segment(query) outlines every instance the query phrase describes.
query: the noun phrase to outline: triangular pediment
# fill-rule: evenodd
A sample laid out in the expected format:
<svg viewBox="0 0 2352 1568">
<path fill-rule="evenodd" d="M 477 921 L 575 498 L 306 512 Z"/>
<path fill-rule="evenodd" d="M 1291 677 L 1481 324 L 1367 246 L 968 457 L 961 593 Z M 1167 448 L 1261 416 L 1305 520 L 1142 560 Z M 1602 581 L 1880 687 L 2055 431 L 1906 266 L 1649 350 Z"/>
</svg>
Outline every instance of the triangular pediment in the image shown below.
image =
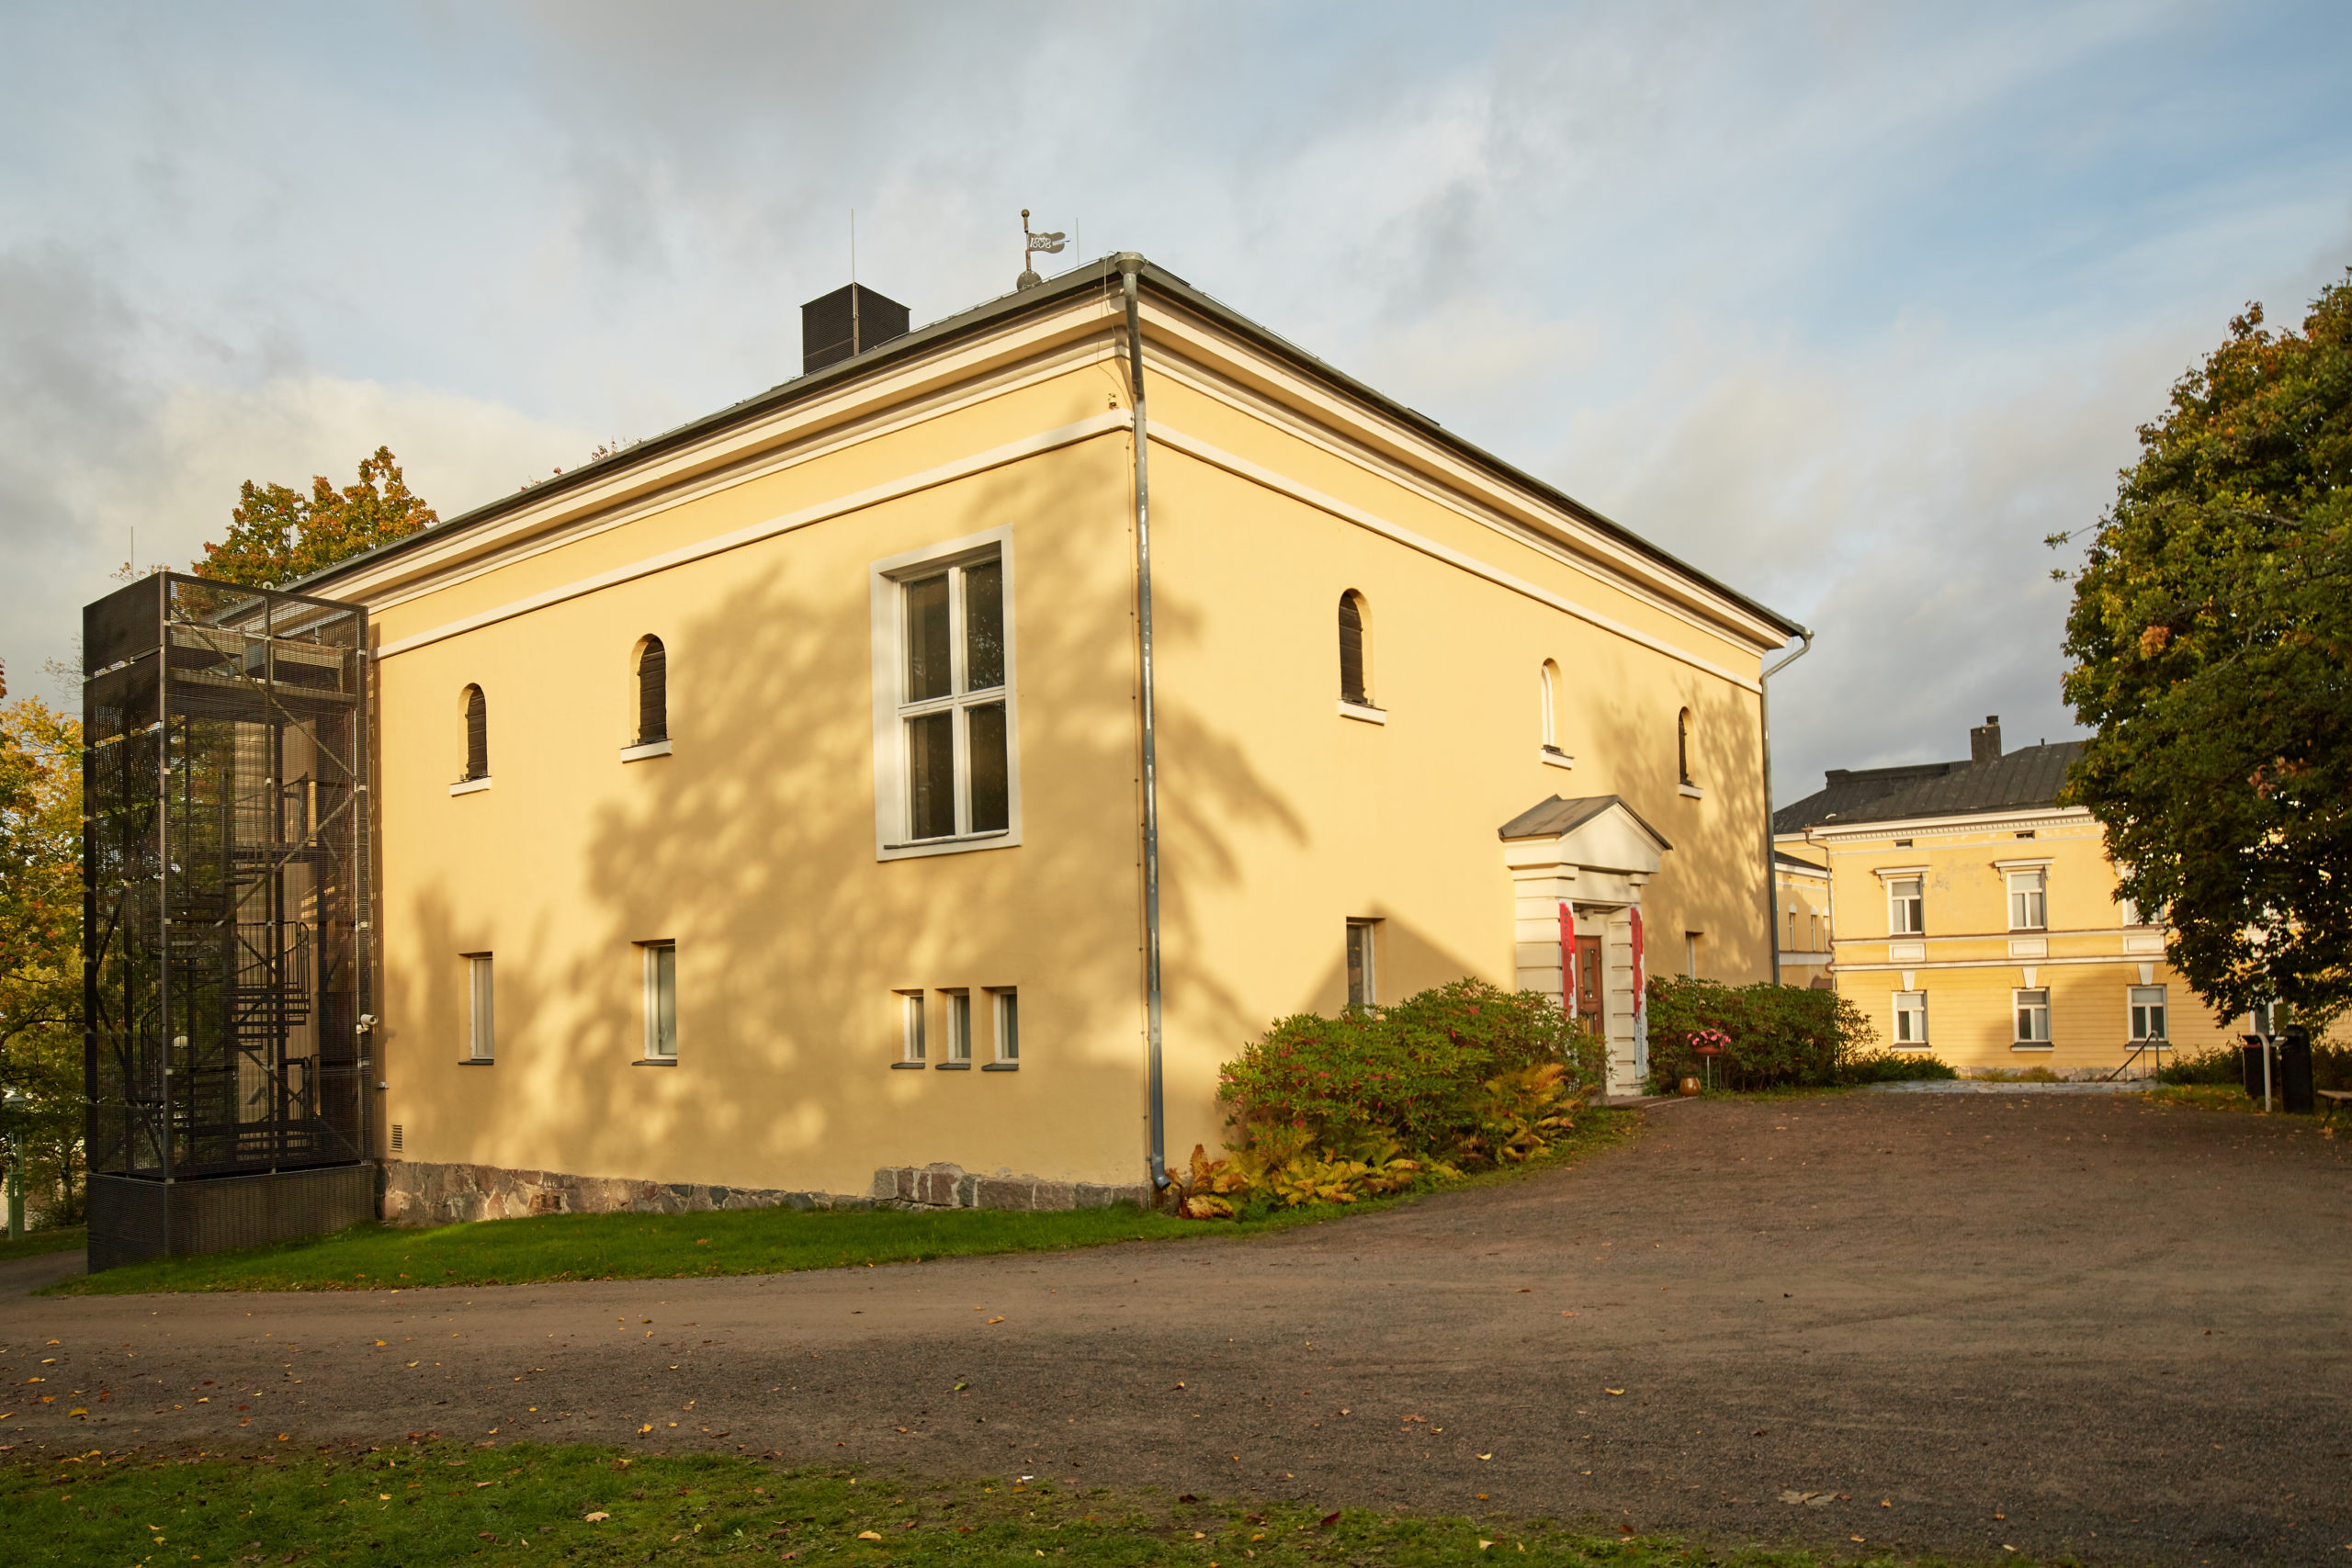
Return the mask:
<svg viewBox="0 0 2352 1568">
<path fill-rule="evenodd" d="M 1587 869 L 1648 875 L 1656 874 L 1671 844 L 1616 795 L 1566 799 L 1555 795 L 1522 813 L 1498 829 L 1498 836 L 1509 845 L 1513 863 L 1542 859 Z"/>
</svg>

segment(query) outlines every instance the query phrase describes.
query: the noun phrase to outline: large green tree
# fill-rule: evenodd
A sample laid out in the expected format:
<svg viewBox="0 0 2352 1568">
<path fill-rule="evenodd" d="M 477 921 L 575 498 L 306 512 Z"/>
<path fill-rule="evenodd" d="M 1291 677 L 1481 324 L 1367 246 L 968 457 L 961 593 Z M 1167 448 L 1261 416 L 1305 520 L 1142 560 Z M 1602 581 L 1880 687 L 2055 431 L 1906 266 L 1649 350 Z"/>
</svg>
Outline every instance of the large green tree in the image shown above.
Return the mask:
<svg viewBox="0 0 2352 1568">
<path fill-rule="evenodd" d="M 2257 305 L 2232 321 L 2229 338 L 2176 384 L 2166 413 L 2139 431 L 2142 452 L 2088 546 L 2067 626 L 2064 694 L 2093 736 L 2070 782 L 2070 796 L 2102 822 L 2128 897 L 2169 921 L 2168 958 L 2199 996 L 2225 1016 L 2274 998 L 2319 1025 L 2352 1008 L 2352 271 L 2314 300 L 2301 332 L 2269 330 Z"/>
<path fill-rule="evenodd" d="M 337 490 L 326 477 L 317 475 L 307 496 L 277 483 L 243 482 L 227 537 L 220 544 L 205 543 L 205 556 L 191 569 L 198 576 L 249 586 L 284 584 L 376 546 L 403 537 L 438 521 L 437 513 L 409 491 L 392 451 L 381 446 L 358 465 L 358 482 Z"/>
<path fill-rule="evenodd" d="M 77 1218 L 81 1202 L 82 1055 L 81 728 L 33 697 L 0 705 L 0 1128 L 26 1156 L 31 1199 L 56 1219 Z"/>
</svg>

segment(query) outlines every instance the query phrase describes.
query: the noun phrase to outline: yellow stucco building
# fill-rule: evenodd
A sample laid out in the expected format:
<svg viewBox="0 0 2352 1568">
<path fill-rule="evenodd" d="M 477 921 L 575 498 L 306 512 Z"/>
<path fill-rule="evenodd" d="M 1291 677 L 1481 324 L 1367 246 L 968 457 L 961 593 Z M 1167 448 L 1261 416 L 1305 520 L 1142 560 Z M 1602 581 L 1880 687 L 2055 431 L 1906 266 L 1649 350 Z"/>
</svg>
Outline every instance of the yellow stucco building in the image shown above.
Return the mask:
<svg viewBox="0 0 2352 1568">
<path fill-rule="evenodd" d="M 2079 743 L 2043 744 L 2004 752 L 1997 716 L 1972 731 L 1968 761 L 1827 773 L 1823 789 L 1775 813 L 1774 835 L 1782 851 L 1826 865 L 1835 988 L 1871 1017 L 1888 1048 L 1930 1052 L 1966 1074 L 2043 1067 L 2064 1077 L 2148 1074 L 2170 1054 L 2233 1043 L 2248 1021 L 2212 1017 L 2165 962 L 2165 930 L 2120 900 L 2102 831 L 2086 810 L 2056 804 Z"/>
<path fill-rule="evenodd" d="M 1400 996 L 1465 975 L 1562 991 L 1565 945 L 1611 1038 L 1612 1088 L 1636 1087 L 1633 942 L 1668 972 L 1702 951 L 1707 973 L 1738 983 L 1768 971 L 1758 669 L 1796 626 L 1141 261 L 1098 262 L 918 331 L 870 289 L 812 303 L 807 373 L 761 396 L 337 567 L 299 587 L 369 610 L 378 737 L 380 1107 L 392 1213 L 427 1219 L 563 1208 L 883 1199 L 1054 1205 L 1138 1191 L 1156 1161 L 1221 1141 L 1217 1066 L 1283 1014 Z"/>
</svg>

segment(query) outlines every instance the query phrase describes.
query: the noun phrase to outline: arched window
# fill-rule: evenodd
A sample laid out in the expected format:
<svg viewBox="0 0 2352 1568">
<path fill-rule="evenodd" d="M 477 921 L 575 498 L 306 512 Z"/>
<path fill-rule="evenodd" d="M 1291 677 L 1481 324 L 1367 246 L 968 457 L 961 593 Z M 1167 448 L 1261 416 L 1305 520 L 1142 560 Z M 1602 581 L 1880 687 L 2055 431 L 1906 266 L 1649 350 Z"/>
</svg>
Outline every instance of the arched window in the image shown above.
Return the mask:
<svg viewBox="0 0 2352 1568">
<path fill-rule="evenodd" d="M 1561 753 L 1557 734 L 1557 720 L 1560 672 L 1557 663 L 1548 659 L 1543 661 L 1540 670 L 1540 693 L 1541 744 L 1544 750 L 1550 753 Z"/>
<path fill-rule="evenodd" d="M 469 685 L 464 690 L 463 700 L 466 753 L 466 767 L 461 782 L 488 778 L 490 773 L 488 762 L 486 702 L 481 689 L 477 685 Z"/>
<path fill-rule="evenodd" d="M 1351 589 L 1341 595 L 1339 605 L 1339 638 L 1340 682 L 1340 700 L 1354 705 L 1371 706 L 1367 683 L 1365 607 L 1363 596 Z"/>
<path fill-rule="evenodd" d="M 660 637 L 648 635 L 639 644 L 636 660 L 637 714 L 635 744 L 645 745 L 668 739 L 666 693 L 666 651 Z"/>
<path fill-rule="evenodd" d="M 1692 717 L 1690 711 L 1686 708 L 1679 711 L 1678 721 L 1678 761 L 1679 782 L 1687 786 L 1696 783 L 1692 775 L 1690 758 L 1690 739 Z"/>
</svg>

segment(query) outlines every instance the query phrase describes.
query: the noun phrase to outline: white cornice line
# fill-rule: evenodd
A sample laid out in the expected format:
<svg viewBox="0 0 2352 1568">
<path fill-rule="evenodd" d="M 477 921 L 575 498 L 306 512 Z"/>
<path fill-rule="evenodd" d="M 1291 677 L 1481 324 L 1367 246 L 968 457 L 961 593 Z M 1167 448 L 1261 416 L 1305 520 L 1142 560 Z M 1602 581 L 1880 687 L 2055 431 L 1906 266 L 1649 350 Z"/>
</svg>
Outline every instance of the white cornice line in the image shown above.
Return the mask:
<svg viewBox="0 0 2352 1568">
<path fill-rule="evenodd" d="M 1837 974 L 1945 971 L 1962 969 L 2013 971 L 2029 966 L 2038 969 L 2050 967 L 2092 965 L 2132 966 L 2152 962 L 2162 964 L 2161 957 L 2133 954 L 2110 957 L 2095 955 L 2021 960 L 2014 957 L 1976 959 L 1860 963 L 1839 960 L 1834 964 Z"/>
<path fill-rule="evenodd" d="M 812 524 L 929 489 L 1115 430 L 1129 429 L 1130 413 L 1123 407 L 880 485 L 823 502 L 509 603 L 383 645 L 376 653 L 379 660 L 542 608 L 777 536 Z"/>
<path fill-rule="evenodd" d="M 1989 812 L 1973 817 L 1933 817 L 1871 822 L 1840 829 L 1816 824 L 1810 831 L 1824 848 L 1835 844 L 1850 845 L 1871 840 L 1924 834 L 1952 836 L 1981 832 L 2010 830 L 2018 826 L 2071 825 L 2093 821 L 2088 808 L 2052 807 Z M 1869 852 L 1848 849 L 1832 851 L 1838 853 Z"/>
<path fill-rule="evenodd" d="M 1498 568 L 1280 475 L 1155 420 L 1149 425 L 1152 443 L 1170 447 L 1469 572 L 1752 693 L 1761 691 L 1758 680 L 1689 652 Z"/>
<path fill-rule="evenodd" d="M 1569 544 L 1588 558 L 1575 561 L 1582 570 L 1600 566 L 1628 580 L 1625 588 L 1646 601 L 1656 597 L 1668 601 L 1657 607 L 1692 620 L 1694 606 L 1672 604 L 1676 594 L 1702 600 L 1711 635 L 1746 637 L 1760 650 L 1781 648 L 1787 640 L 1754 612 L 1728 599 L 1720 591 L 1589 525 L 1555 502 L 1490 476 L 1430 436 L 1332 388 L 1322 387 L 1192 314 L 1147 309 L 1143 323 L 1193 359 L 1225 364 L 1213 373 L 1231 377 L 1236 386 L 1347 433 L 1369 450 L 1425 477 L 1412 489 L 1525 545 L 1532 533 L 1553 552 Z M 1364 453 L 1334 452 L 1395 483 L 1400 477 L 1366 461 Z M 1234 403 L 1235 393 L 1178 378 L 1205 394 Z M 1485 517 L 1444 489 L 1472 496 L 1497 515 Z M 1256 389 L 1238 372 L 1246 355 L 1249 369 L 1266 384 Z M 1265 418 L 1267 410 L 1249 407 L 1248 412 Z"/>
<path fill-rule="evenodd" d="M 370 592 L 371 577 L 364 572 L 337 591 L 366 601 L 375 614 L 670 509 L 829 456 L 862 442 L 896 434 L 999 396 L 1013 393 L 1107 357 L 1107 344 L 1080 341 L 1050 347 L 1044 355 L 1010 373 L 1000 372 L 966 385 L 952 396 L 930 400 L 874 423 L 831 420 L 817 434 L 795 443 L 765 443 L 764 453 L 705 467 L 693 478 L 646 491 L 607 511 L 596 510 L 609 499 L 600 495 L 589 505 L 565 508 L 561 515 L 520 516 L 473 538 L 470 546 L 385 563 L 386 570 L 373 580 L 401 586 Z"/>
<path fill-rule="evenodd" d="M 1724 618 L 1706 618 L 1678 599 L 1658 592 L 1629 569 L 1629 561 L 1640 560 L 1625 550 L 1611 548 L 1595 532 L 1566 517 L 1553 520 L 1550 533 L 1498 507 L 1467 500 L 1431 481 L 1421 472 L 1358 441 L 1337 439 L 1281 401 L 1227 382 L 1221 374 L 1199 374 L 1161 364 L 1152 367 L 1204 396 L 1272 424 L 1321 451 L 1583 574 L 1597 576 L 1612 588 L 1713 637 L 1746 641 L 1761 652 L 1784 646 L 1743 610 L 1724 605 Z M 1588 549 L 1580 553 L 1552 536 L 1554 532 L 1568 535 Z"/>
</svg>

